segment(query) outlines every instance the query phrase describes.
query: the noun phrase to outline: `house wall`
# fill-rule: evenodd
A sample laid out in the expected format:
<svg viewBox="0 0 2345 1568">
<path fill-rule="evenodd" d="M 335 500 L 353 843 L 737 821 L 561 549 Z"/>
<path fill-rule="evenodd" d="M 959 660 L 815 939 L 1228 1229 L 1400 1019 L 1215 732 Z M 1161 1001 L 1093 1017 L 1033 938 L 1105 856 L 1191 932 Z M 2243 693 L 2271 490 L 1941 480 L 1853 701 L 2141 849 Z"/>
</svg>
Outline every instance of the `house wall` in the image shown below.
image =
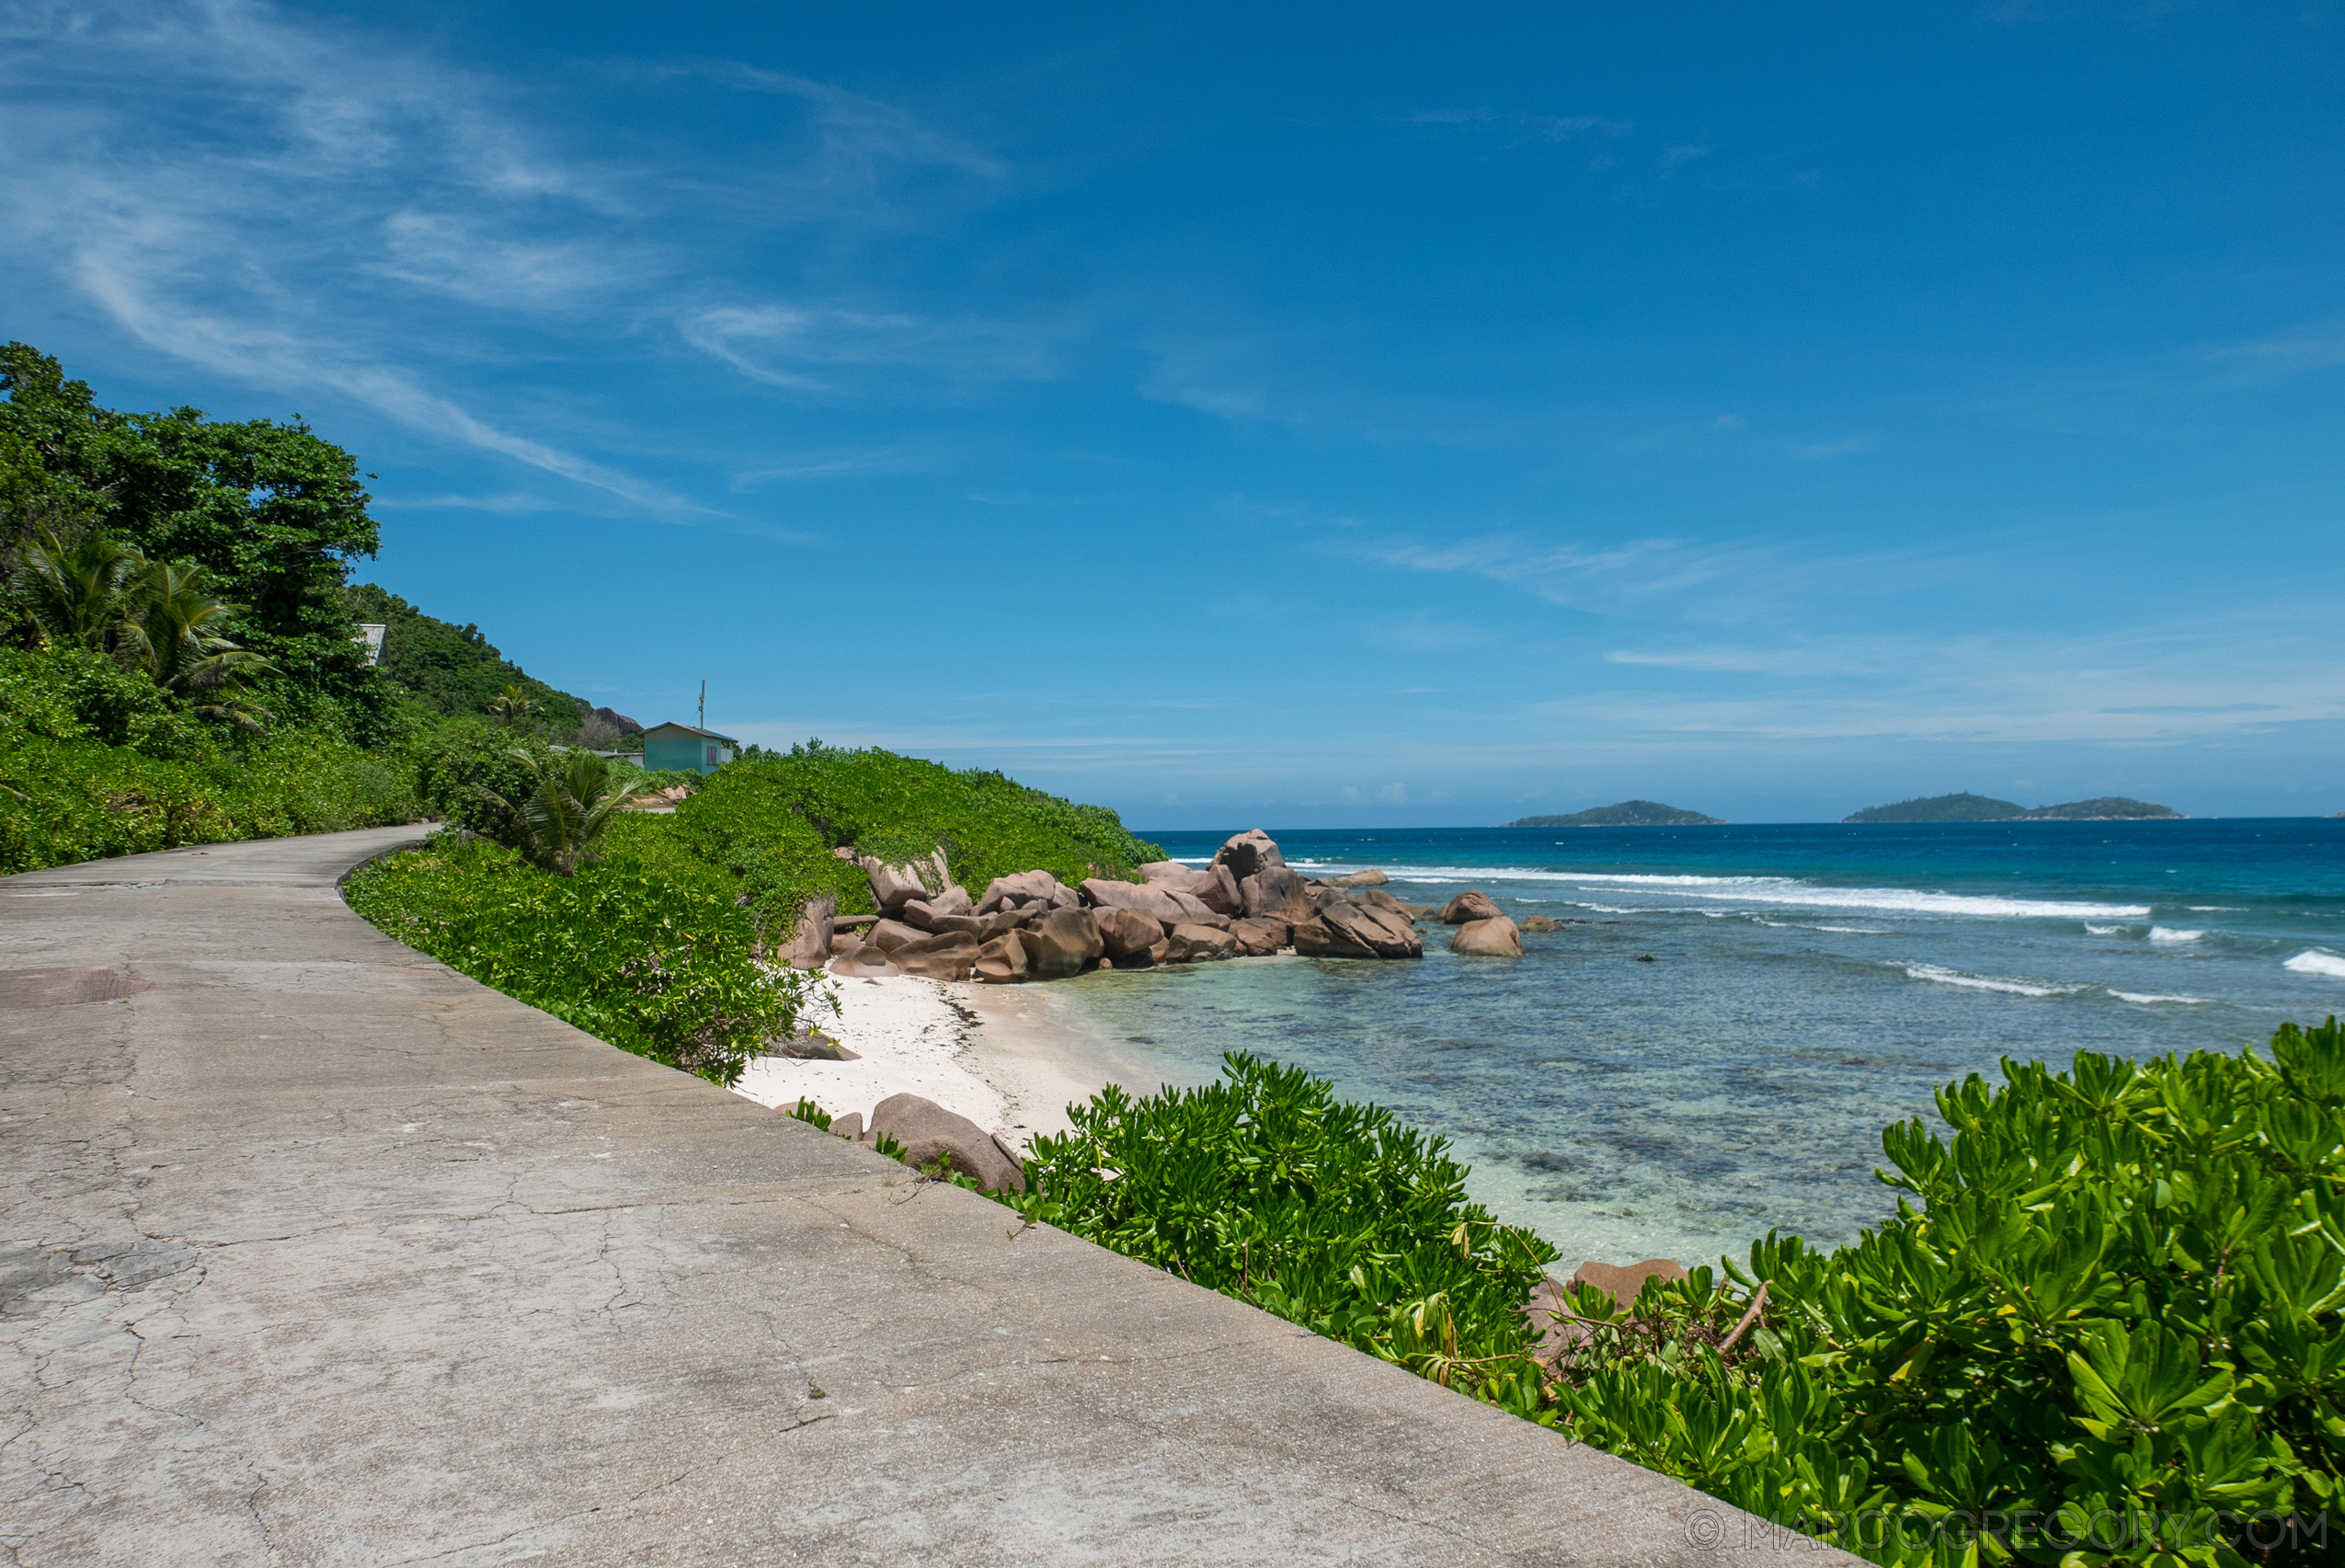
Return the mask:
<svg viewBox="0 0 2345 1568">
<path fill-rule="evenodd" d="M 689 770 L 707 773 L 732 759 L 731 748 L 696 737 L 646 737 L 643 765 L 647 771 Z M 716 750 L 716 761 L 713 763 L 708 761 L 707 752 L 712 746 Z"/>
</svg>

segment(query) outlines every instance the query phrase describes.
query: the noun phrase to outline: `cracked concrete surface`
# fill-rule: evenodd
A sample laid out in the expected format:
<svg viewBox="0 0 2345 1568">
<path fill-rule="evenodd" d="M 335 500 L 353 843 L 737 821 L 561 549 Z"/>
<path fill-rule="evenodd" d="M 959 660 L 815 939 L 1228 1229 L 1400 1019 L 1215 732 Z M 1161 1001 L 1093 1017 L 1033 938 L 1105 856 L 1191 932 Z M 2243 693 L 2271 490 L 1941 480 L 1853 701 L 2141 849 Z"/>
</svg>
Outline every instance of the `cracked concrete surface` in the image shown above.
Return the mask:
<svg viewBox="0 0 2345 1568">
<path fill-rule="evenodd" d="M 166 853 L 0 879 L 0 1543 L 16 1563 L 1138 1563 L 1642 1564 L 1848 1558 L 1775 1539 L 1699 1495 L 1181 1281 L 1013 1216 L 699 1081 L 617 1051 L 381 936 L 340 902 L 339 875 L 421 831 L 387 830 Z"/>
</svg>

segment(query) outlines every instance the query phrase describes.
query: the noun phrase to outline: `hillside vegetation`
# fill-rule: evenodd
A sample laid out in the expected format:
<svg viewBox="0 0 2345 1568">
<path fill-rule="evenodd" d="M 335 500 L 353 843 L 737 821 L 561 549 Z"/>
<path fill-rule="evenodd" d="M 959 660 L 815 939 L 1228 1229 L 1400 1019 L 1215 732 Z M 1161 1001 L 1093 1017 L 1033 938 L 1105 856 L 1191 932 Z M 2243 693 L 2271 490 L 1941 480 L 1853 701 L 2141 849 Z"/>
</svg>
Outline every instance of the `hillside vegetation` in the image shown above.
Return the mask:
<svg viewBox="0 0 2345 1568">
<path fill-rule="evenodd" d="M 343 593 L 352 621 L 382 624 L 386 629 L 378 666 L 415 708 L 453 716 L 488 716 L 516 691 L 534 707 L 531 716 L 542 720 L 548 734 L 567 740 L 580 728 L 580 715 L 592 712 L 592 704 L 532 677 L 502 656 L 475 624 L 457 625 L 429 615 L 375 584 L 351 584 Z"/>
</svg>

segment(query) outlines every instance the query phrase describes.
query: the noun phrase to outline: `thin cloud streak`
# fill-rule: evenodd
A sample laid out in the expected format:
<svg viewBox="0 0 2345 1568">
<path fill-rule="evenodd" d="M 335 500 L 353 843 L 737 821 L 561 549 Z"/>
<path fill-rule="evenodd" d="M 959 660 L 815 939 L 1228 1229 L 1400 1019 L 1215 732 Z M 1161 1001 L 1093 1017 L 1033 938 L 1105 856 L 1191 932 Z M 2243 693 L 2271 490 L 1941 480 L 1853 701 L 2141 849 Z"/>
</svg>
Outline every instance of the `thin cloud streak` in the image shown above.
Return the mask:
<svg viewBox="0 0 2345 1568">
<path fill-rule="evenodd" d="M 18 268 L 51 272 L 131 340 L 207 370 L 289 395 L 331 394 L 439 442 L 550 474 L 667 521 L 723 519 L 726 514 L 442 391 L 441 366 L 508 357 L 484 348 L 516 326 L 546 322 L 632 335 L 682 296 L 715 292 L 700 258 L 676 243 L 675 203 L 694 199 L 680 170 L 626 168 L 555 148 L 555 137 L 505 112 L 506 86 L 369 32 L 303 25 L 250 0 L 181 6 L 0 8 L 0 136 L 17 155 L 0 164 L 0 248 Z M 772 304 L 684 311 L 677 327 L 688 343 L 769 383 L 850 392 L 871 371 L 915 368 L 955 377 L 1045 374 L 1041 333 L 898 313 Z M 741 67 L 709 67 L 738 90 L 790 99 L 806 113 L 806 155 L 765 166 L 798 184 L 800 217 L 873 212 L 907 170 L 943 166 L 972 180 L 999 181 L 997 163 L 900 109 L 828 85 Z"/>
</svg>

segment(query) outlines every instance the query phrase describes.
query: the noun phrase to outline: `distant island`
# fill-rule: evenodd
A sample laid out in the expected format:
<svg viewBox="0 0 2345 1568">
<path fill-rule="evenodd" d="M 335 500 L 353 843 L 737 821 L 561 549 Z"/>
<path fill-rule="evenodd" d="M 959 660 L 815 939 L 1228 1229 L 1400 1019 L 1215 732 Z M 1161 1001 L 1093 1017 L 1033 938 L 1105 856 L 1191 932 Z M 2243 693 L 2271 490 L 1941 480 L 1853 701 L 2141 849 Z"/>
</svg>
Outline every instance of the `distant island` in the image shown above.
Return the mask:
<svg viewBox="0 0 2345 1568">
<path fill-rule="evenodd" d="M 2104 820 L 2180 819 L 2183 815 L 2165 806 L 2124 797 L 2107 796 L 2030 808 L 2010 802 L 1965 792 L 1865 808 L 1841 819 L 1847 824 L 1896 824 L 2049 820 Z"/>
<path fill-rule="evenodd" d="M 1630 800 L 1572 814 L 1527 817 L 1505 825 L 1510 828 L 1630 827 L 1726 825 L 1719 818 L 1647 800 Z"/>
</svg>

